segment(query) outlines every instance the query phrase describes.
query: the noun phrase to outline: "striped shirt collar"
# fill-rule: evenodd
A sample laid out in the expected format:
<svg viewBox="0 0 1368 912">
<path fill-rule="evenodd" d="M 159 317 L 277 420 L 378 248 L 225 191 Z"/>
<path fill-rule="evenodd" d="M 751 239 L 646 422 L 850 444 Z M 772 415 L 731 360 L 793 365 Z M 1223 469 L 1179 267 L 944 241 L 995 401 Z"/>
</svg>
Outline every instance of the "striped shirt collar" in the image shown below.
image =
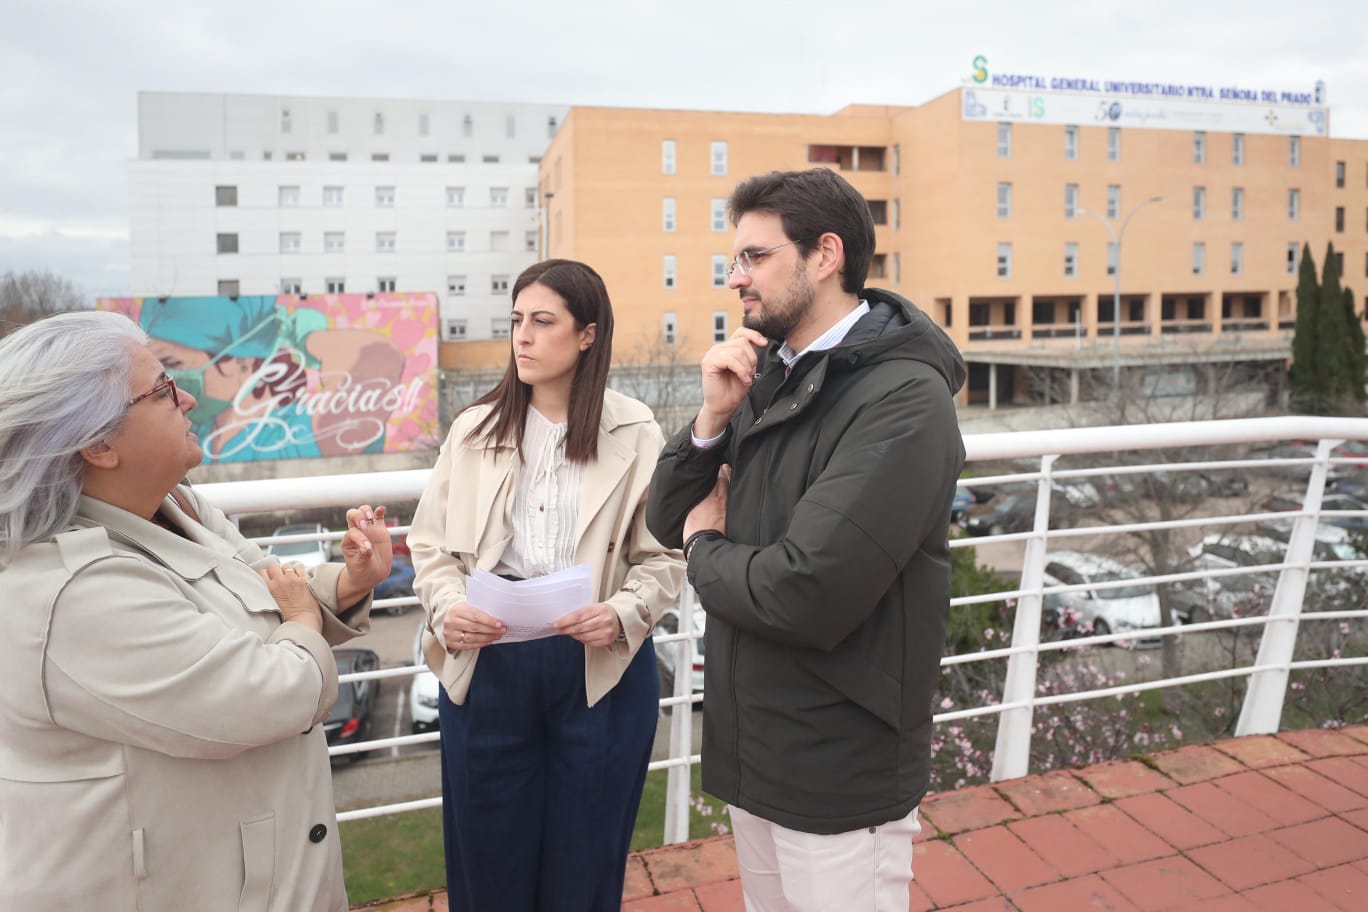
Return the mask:
<svg viewBox="0 0 1368 912">
<path fill-rule="evenodd" d="M 861 300 L 859 305 L 815 340 L 801 352 L 795 353 L 786 341 L 777 350 L 778 355 L 789 369 L 804 355 L 810 352 L 827 350 L 838 346 L 858 320 L 871 311 L 867 301 Z"/>
</svg>

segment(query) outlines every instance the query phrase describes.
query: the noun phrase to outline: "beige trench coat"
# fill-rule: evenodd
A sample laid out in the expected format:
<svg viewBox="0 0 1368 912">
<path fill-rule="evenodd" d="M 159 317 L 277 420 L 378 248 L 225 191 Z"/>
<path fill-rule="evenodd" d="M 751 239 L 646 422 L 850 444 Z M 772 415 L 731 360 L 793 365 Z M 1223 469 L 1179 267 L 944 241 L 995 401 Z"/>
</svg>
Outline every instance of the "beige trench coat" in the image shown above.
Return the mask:
<svg viewBox="0 0 1368 912">
<path fill-rule="evenodd" d="M 339 616 L 333 614 L 340 564 L 313 570 L 311 589 L 326 607 L 323 637 L 298 624 L 282 623 L 273 598 L 255 570 L 272 559 L 242 537 L 220 512 L 182 488 L 204 522 L 196 525 L 168 498 L 162 510 L 190 536 L 190 541 L 112 505 L 81 497 L 75 530 L 27 547 L 0 574 L 5 633 L 0 639 L 0 909 L 303 912 L 344 912 L 347 907 L 322 720 L 337 694 L 337 672 L 329 646 L 368 630 L 370 597 Z"/>
<path fill-rule="evenodd" d="M 590 564 L 596 598 L 615 607 L 627 640 L 585 650 L 586 701 L 591 707 L 613 688 L 663 612 L 679 595 L 684 569 L 680 551 L 665 548 L 647 530 L 644 519 L 644 499 L 664 439 L 649 409 L 639 402 L 608 389 L 605 394 L 596 459 L 585 465 L 575 535 L 574 562 Z M 464 703 L 480 650 L 448 653 L 440 636 L 448 606 L 465 601 L 465 579 L 477 568 L 493 571 L 513 534 L 511 512 L 518 460 L 513 446 L 472 447 L 464 442 L 467 434 L 489 410 L 484 406 L 463 412 L 453 424 L 419 504 L 408 538 L 416 571 L 414 590 L 428 613 L 423 642 L 425 660 L 455 703 Z"/>
</svg>

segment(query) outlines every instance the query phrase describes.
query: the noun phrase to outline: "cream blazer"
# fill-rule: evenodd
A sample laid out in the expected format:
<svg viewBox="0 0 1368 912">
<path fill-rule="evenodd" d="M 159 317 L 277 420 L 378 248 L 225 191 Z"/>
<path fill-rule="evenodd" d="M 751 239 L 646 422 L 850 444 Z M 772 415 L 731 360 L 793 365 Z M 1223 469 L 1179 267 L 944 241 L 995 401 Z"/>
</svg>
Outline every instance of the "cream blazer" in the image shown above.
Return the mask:
<svg viewBox="0 0 1368 912">
<path fill-rule="evenodd" d="M 640 402 L 610 390 L 605 392 L 596 459 L 585 466 L 575 533 L 574 562 L 590 564 L 597 601 L 609 603 L 617 613 L 627 640 L 604 647 L 585 648 L 586 702 L 591 707 L 613 688 L 665 609 L 677 599 L 685 570 L 680 551 L 664 548 L 647 530 L 644 517 L 645 496 L 664 439 L 649 409 Z M 408 538 L 416 573 L 414 588 L 427 614 L 422 647 L 428 667 L 439 677 L 453 702 L 463 704 L 481 650 L 447 652 L 441 635 L 447 608 L 465 600 L 467 575 L 479 568 L 492 571 L 513 535 L 512 504 L 519 461 L 512 445 L 469 445 L 464 439 L 491 408 L 483 406 L 461 412 L 452 426 L 418 506 Z"/>
</svg>

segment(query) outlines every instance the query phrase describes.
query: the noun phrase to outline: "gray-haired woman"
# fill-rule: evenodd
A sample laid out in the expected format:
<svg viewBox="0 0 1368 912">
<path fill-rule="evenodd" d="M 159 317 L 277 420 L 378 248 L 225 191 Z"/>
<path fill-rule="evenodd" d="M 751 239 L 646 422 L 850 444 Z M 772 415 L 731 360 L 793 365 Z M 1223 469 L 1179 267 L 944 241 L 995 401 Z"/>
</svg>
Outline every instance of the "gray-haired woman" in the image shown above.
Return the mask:
<svg viewBox="0 0 1368 912">
<path fill-rule="evenodd" d="M 0 908 L 147 910 L 346 910 L 325 737 L 320 725 L 337 693 L 337 672 L 329 646 L 367 630 L 372 586 L 388 574 L 391 553 L 381 507 L 349 510 L 343 565 L 283 569 L 240 535 L 223 514 L 178 483 L 203 456 L 186 417 L 195 400 L 175 387 L 135 324 L 110 312 L 52 316 L 0 340 L 0 583 L 7 631 L 0 639 Z"/>
</svg>

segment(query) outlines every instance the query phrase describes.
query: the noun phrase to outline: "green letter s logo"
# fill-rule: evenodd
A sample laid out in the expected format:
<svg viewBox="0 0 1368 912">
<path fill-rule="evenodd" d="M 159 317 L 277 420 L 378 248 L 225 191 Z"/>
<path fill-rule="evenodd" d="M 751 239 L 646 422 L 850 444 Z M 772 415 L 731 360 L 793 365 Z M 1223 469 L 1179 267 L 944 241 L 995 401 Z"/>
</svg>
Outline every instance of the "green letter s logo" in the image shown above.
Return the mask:
<svg viewBox="0 0 1368 912">
<path fill-rule="evenodd" d="M 981 55 L 977 55 L 972 62 L 974 68 L 972 78 L 975 83 L 984 83 L 988 77 L 988 72 L 986 68 L 987 60 L 985 56 Z"/>
</svg>

